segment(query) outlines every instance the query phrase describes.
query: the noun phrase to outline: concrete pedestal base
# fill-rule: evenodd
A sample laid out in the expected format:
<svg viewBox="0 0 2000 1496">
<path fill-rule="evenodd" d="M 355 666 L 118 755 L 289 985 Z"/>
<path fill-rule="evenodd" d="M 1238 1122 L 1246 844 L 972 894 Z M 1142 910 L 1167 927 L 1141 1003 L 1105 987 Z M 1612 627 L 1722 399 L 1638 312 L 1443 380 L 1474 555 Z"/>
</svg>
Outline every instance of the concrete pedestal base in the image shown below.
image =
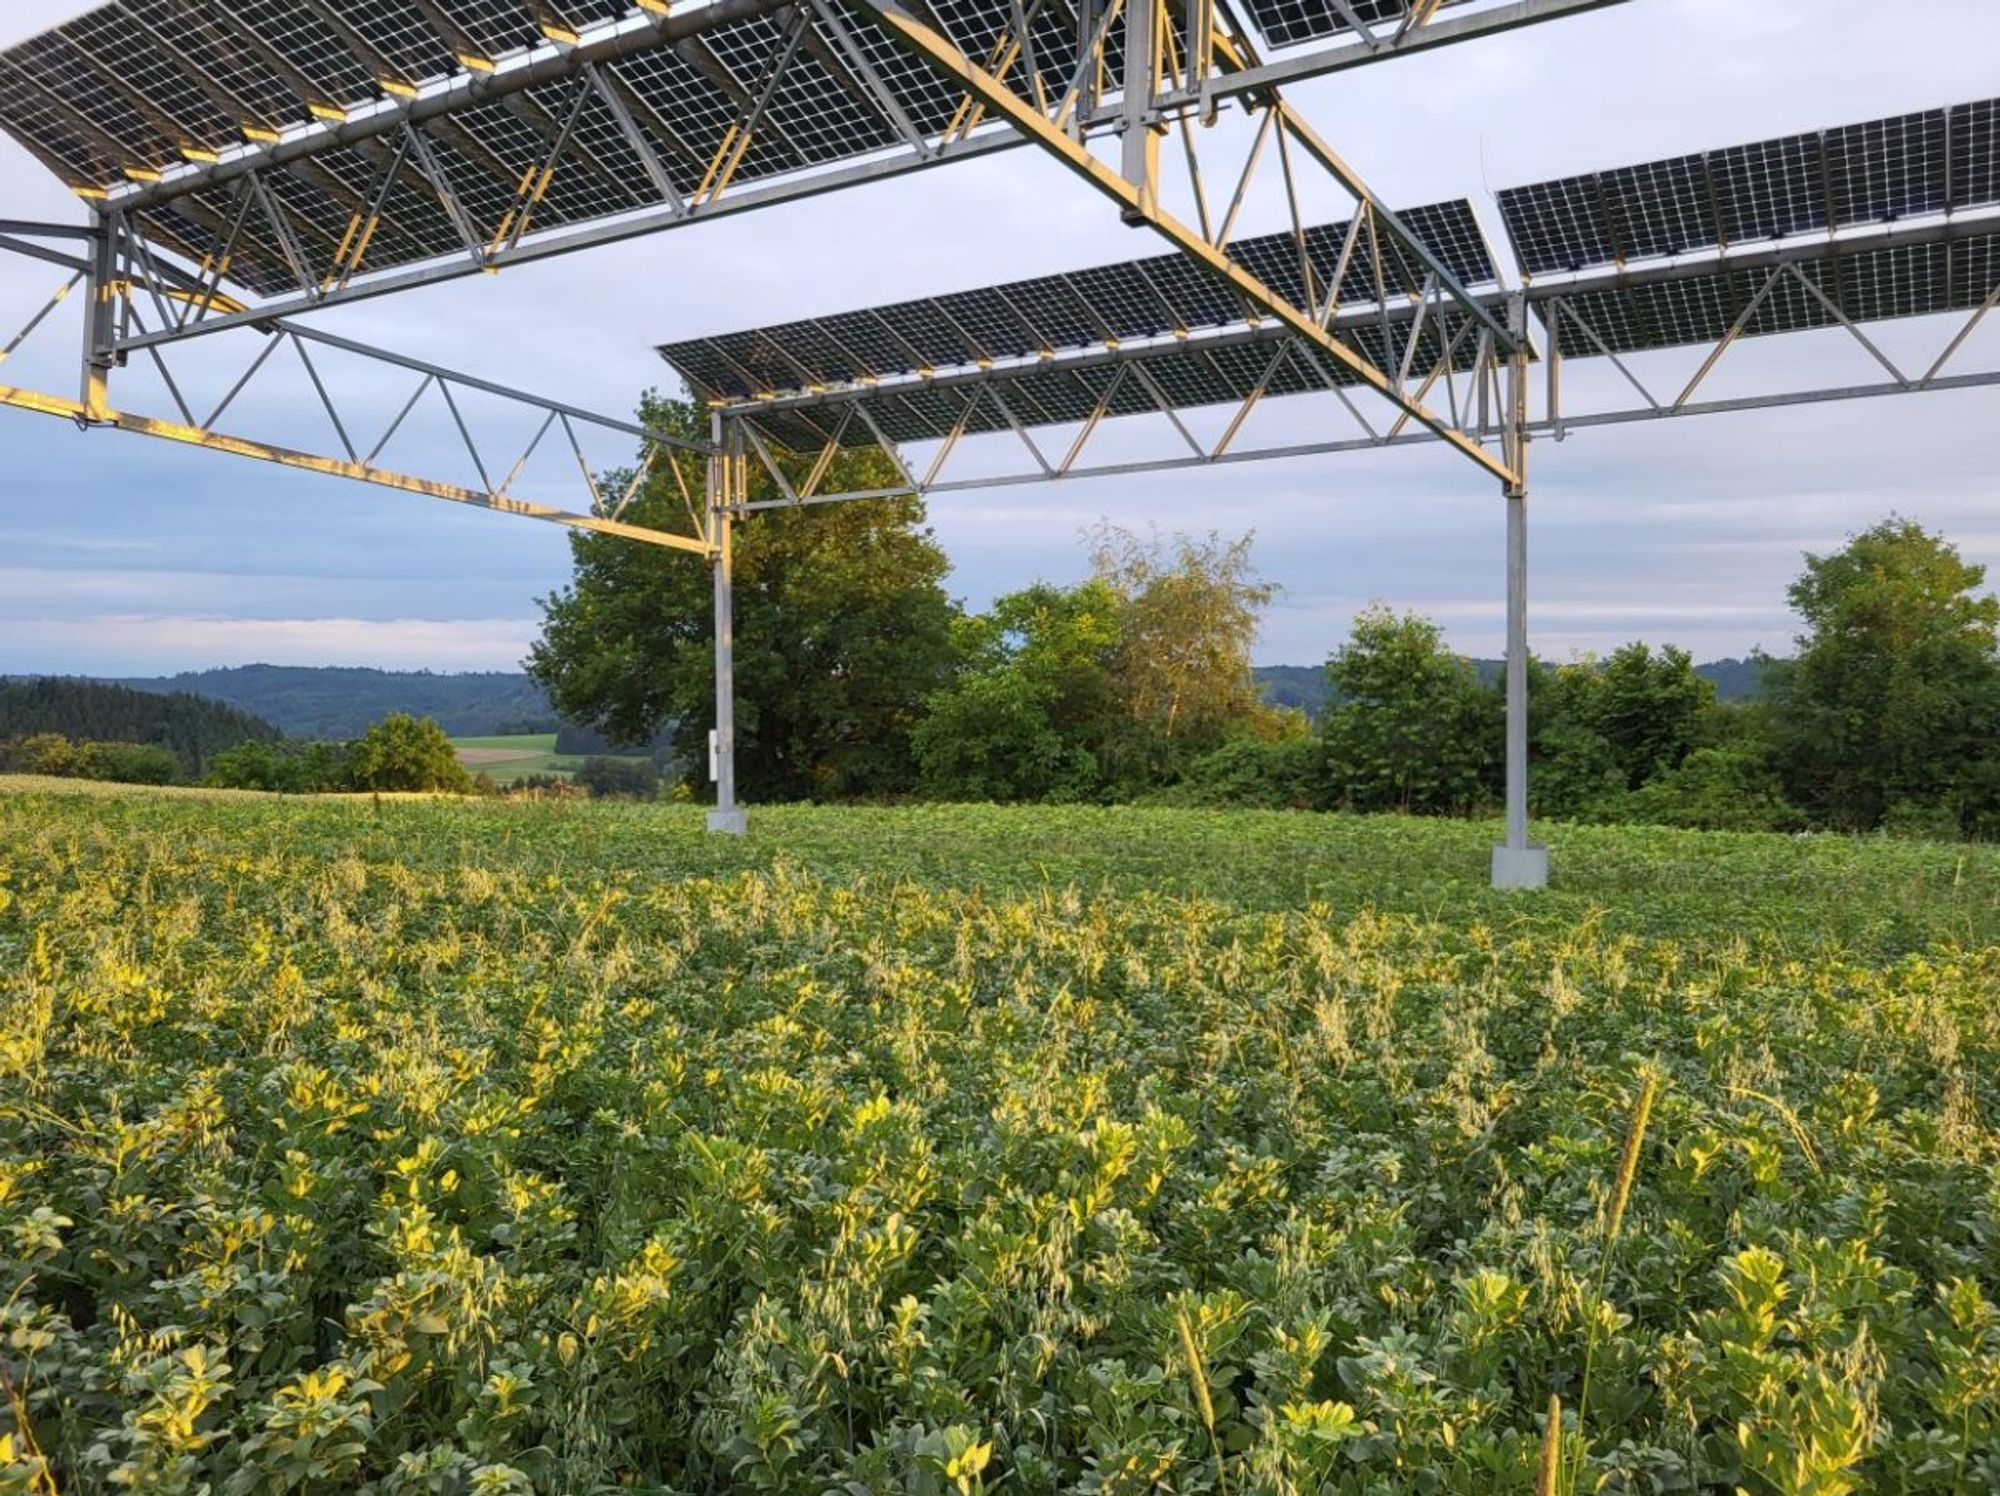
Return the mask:
<svg viewBox="0 0 2000 1496">
<path fill-rule="evenodd" d="M 1547 887 L 1549 872 L 1549 855 L 1546 846 L 1532 845 L 1520 849 L 1499 844 L 1492 851 L 1492 886 L 1496 889 L 1541 889 Z"/>
<path fill-rule="evenodd" d="M 731 810 L 713 810 L 707 813 L 707 829 L 710 833 L 740 836 L 748 835 L 747 810 L 739 808 Z"/>
</svg>

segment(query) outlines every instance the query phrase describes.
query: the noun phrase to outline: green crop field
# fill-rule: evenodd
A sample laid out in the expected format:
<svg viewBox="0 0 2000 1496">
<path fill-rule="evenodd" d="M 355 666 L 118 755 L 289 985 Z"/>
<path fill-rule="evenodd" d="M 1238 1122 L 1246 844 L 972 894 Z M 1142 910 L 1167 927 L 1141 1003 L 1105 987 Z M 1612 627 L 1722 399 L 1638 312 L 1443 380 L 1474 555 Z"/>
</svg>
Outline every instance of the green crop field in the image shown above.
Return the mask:
<svg viewBox="0 0 2000 1496">
<path fill-rule="evenodd" d="M 550 775 L 566 778 L 585 763 L 586 755 L 558 755 L 555 751 L 557 734 L 545 734 L 455 738 L 451 740 L 460 762 L 471 774 L 485 773 L 502 786 L 532 775 Z M 646 758 L 644 754 L 610 756 Z"/>
<path fill-rule="evenodd" d="M 1562 829 L 1549 895 L 1502 897 L 1484 888 L 1489 825 L 1168 810 L 788 809 L 755 813 L 749 840 L 707 839 L 694 807 L 64 795 L 16 785 L 0 809 L 0 1492 L 254 1492 L 1319 1493 L 1994 1492 L 2000 1473 L 2000 854 L 1913 842 Z"/>
</svg>

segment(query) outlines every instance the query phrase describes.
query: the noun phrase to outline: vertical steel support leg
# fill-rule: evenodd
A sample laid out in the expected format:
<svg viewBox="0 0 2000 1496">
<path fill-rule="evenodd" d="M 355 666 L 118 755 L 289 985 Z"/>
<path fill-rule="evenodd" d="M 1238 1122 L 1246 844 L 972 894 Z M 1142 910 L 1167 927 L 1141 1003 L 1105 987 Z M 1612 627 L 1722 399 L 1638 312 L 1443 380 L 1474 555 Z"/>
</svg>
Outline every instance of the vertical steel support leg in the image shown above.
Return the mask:
<svg viewBox="0 0 2000 1496">
<path fill-rule="evenodd" d="M 1150 116 L 1158 88 L 1160 0 L 1125 0 L 1125 41 L 1121 107 L 1122 131 L 1121 167 L 1123 176 L 1140 194 L 1136 209 L 1122 214 L 1128 225 L 1144 225 L 1149 215 L 1158 212 L 1158 155 L 1162 131 Z"/>
<path fill-rule="evenodd" d="M 715 548 L 713 561 L 715 632 L 716 720 L 713 751 L 713 775 L 716 787 L 716 806 L 707 817 L 707 829 L 712 833 L 742 836 L 747 833 L 747 812 L 736 804 L 733 645 L 733 507 L 740 497 L 742 470 L 740 431 L 717 415 L 712 417 L 711 436 L 715 450 L 708 459 L 709 537 Z"/>
<path fill-rule="evenodd" d="M 1527 404 L 1526 301 L 1517 294 L 1510 303 L 1510 328 L 1521 351 L 1510 358 L 1504 430 L 1507 465 L 1516 476 L 1505 487 L 1507 554 L 1507 648 L 1505 672 L 1505 763 L 1506 841 L 1492 850 L 1492 883 L 1496 889 L 1540 889 L 1548 882 L 1548 851 L 1528 840 L 1529 721 L 1527 599 Z"/>
<path fill-rule="evenodd" d="M 84 422 L 107 421 L 111 409 L 107 382 L 118 360 L 113 348 L 116 339 L 118 299 L 117 285 L 116 225 L 108 215 L 94 217 L 89 254 L 90 267 L 85 284 L 84 344 L 82 351 L 80 400 L 85 409 Z"/>
</svg>

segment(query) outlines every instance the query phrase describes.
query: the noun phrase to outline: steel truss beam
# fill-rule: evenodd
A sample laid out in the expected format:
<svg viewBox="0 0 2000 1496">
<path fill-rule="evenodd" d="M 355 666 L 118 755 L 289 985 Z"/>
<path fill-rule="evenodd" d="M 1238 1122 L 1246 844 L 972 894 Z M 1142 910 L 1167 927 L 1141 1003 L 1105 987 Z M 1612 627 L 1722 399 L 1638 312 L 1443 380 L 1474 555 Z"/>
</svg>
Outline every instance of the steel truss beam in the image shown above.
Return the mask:
<svg viewBox="0 0 2000 1496">
<path fill-rule="evenodd" d="M 1980 305 L 1960 312 L 1943 349 L 1920 370 L 1900 367 L 1856 324 L 1829 306 L 1827 331 L 1842 330 L 1885 369 L 1886 379 L 1704 399 L 1698 397 L 1741 338 L 1749 310 L 1716 342 L 1679 350 L 1701 358 L 1694 376 L 1663 388 L 1639 376 L 1623 358 L 1605 359 L 1602 336 L 1573 302 L 1598 280 L 1516 293 L 1513 298 L 1561 331 L 1543 344 L 1543 378 L 1530 383 L 1531 400 L 1518 419 L 1519 436 L 1563 438 L 1572 431 L 1701 416 L 2000 386 L 2000 369 L 1955 370 L 1974 331 L 2000 310 L 2000 287 Z M 1155 459 L 1088 464 L 1082 461 L 1100 423 L 1093 421 L 1059 464 L 1050 464 L 1018 423 L 990 434 L 996 443 L 1015 437 L 1031 461 L 1023 470 L 960 477 L 949 475 L 945 463 L 918 464 L 867 419 L 869 405 L 853 398 L 812 397 L 860 417 L 908 480 L 901 485 L 848 492 L 821 492 L 816 480 L 829 466 L 820 460 L 805 484 L 792 484 L 785 497 L 740 505 L 742 512 L 907 495 L 927 496 L 1089 478 L 1138 475 L 1425 444 L 1437 438 L 1405 421 L 1358 437 L 1238 449 L 1230 441 L 1264 393 L 1260 387 L 1238 406 L 1221 440 L 1204 451 Z M 1512 361 L 1482 346 L 1463 378 L 1465 419 L 1473 433 L 1525 450 L 1510 434 L 1502 392 Z M 1575 356 L 1612 364 L 1637 399 L 1583 410 L 1567 407 L 1562 374 Z M 1192 341 L 1137 349 L 1101 350 L 1072 358 L 1068 365 L 1118 366 L 1140 371 L 1149 357 L 1179 353 L 1205 344 Z M 1210 345 L 1256 343 L 1278 356 L 1299 351 L 1300 344 L 1263 331 L 1245 329 L 1210 340 Z M 1766 248 L 1754 253 L 1767 274 L 1759 296 L 1800 275 L 1796 257 L 1779 257 Z M 974 397 L 1002 401 L 1005 382 L 980 383 L 975 373 L 956 386 Z M 1666 266 L 1625 275 L 1626 282 L 1644 284 L 1683 268 Z M 744 405 L 722 412 L 756 430 L 757 408 Z M 1424 373 L 1427 386 L 1444 381 L 1450 372 L 1441 357 Z M 1329 393 L 1357 418 L 1341 387 L 1329 385 Z"/>
<path fill-rule="evenodd" d="M 112 331 L 119 326 L 145 327 L 150 316 L 163 326 L 202 314 L 218 297 L 210 282 L 168 268 L 112 214 L 86 240 L 82 257 L 35 242 L 37 238 L 73 241 L 77 234 L 67 226 L 9 222 L 0 249 L 68 269 L 73 276 L 6 346 L 0 358 L 11 357 L 81 285 L 85 324 L 82 390 L 76 399 L 0 384 L 0 405 L 65 418 L 83 428 L 105 427 L 410 493 L 709 556 L 712 541 L 625 522 L 622 515 L 661 452 L 708 453 L 707 445 L 281 320 L 260 321 L 257 352 L 220 402 L 205 416 L 196 415 L 158 345 L 146 348 L 174 407 L 174 417 L 160 418 L 115 408 L 108 392 L 112 374 L 126 359 Z M 340 452 L 316 453 L 228 432 L 219 423 L 246 390 L 271 368 L 280 349 L 288 348 L 305 370 Z M 376 383 L 390 369 L 420 376 L 395 418 L 365 452 L 353 436 L 356 428 L 311 352 L 317 347 L 368 360 Z M 376 460 L 421 403 L 434 392 L 481 480 L 478 487 L 423 477 L 383 466 Z M 459 396 L 477 392 L 542 417 L 533 438 L 505 469 L 493 464 L 465 421 Z M 576 460 L 589 503 L 579 510 L 518 497 L 511 491 L 529 461 L 558 428 Z M 640 467 L 622 489 L 612 491 L 586 458 L 577 432 L 580 425 L 633 438 L 641 453 Z"/>
</svg>

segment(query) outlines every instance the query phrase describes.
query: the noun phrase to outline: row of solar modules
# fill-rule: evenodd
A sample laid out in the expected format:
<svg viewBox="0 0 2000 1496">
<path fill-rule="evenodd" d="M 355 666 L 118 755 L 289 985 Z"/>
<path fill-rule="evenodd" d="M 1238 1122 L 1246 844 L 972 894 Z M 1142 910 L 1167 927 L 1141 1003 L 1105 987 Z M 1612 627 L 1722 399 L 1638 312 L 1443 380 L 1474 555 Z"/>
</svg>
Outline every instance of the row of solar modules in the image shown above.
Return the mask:
<svg viewBox="0 0 2000 1496">
<path fill-rule="evenodd" d="M 1258 389 L 1273 398 L 1357 385 L 1359 376 L 1323 352 L 1308 349 L 1271 327 L 1264 335 L 1245 340 L 1195 337 L 1150 348 L 1130 366 L 1029 363 L 990 371 L 979 380 L 947 387 L 914 380 L 871 393 L 865 400 L 868 418 L 889 440 L 901 443 L 941 439 L 957 428 L 970 435 L 1009 429 L 1016 420 L 1025 428 L 1081 423 L 1089 419 L 1103 401 L 1103 415 L 1114 418 L 1159 411 L 1162 399 L 1176 410 L 1242 402 Z M 771 410 L 754 418 L 759 429 L 784 446 L 808 452 L 833 439 L 845 446 L 867 446 L 875 439 L 869 425 L 856 417 L 844 421 L 841 404 L 820 407 Z M 1453 371 L 1462 372 L 1472 365 L 1479 345 L 1463 313 L 1453 313 L 1420 329 L 1414 363 L 1429 371 L 1451 346 Z M 1412 320 L 1406 309 L 1386 329 L 1375 322 L 1343 330 L 1340 338 L 1371 363 L 1393 365 L 1401 358 Z M 1461 383 L 1456 390 L 1461 399 L 1471 394 Z"/>
<path fill-rule="evenodd" d="M 0 54 L 0 125 L 75 187 L 98 188 L 304 123 L 315 108 L 342 110 L 464 69 L 457 49 L 492 58 L 545 41 L 540 27 L 638 17 L 633 5 L 532 0 L 232 0 L 225 6 L 182 0 L 117 0 Z M 427 126 L 444 184 L 404 160 L 364 267 L 372 271 L 461 252 L 464 243 L 445 206 L 445 188 L 465 204 L 481 236 L 497 234 L 526 176 L 548 157 L 576 98 L 574 83 L 559 81 L 453 111 Z M 785 20 L 769 14 L 739 19 L 678 43 L 632 52 L 600 70 L 683 196 L 697 192 L 786 48 Z M 815 15 L 782 72 L 734 173 L 746 182 L 868 154 L 901 142 L 900 125 L 878 104 L 841 39 Z M 657 205 L 657 195 L 612 106 L 594 93 L 585 99 L 533 226 L 579 224 Z M 330 270 L 353 217 L 370 203 L 395 144 L 326 148 L 269 177 L 313 277 Z M 937 137 L 951 125 L 964 101 L 862 13 L 849 10 L 842 27 L 915 129 Z M 1079 22 L 1069 0 L 1026 0 L 1035 57 L 1007 73 L 1018 88 L 1061 94 L 1077 68 Z M 202 257 L 225 241 L 239 205 L 231 188 L 178 197 L 145 217 L 143 226 L 169 248 Z M 253 213 L 235 240 L 231 281 L 260 295 L 294 284 L 298 273 L 271 225 Z M 986 58 L 1013 17 L 1013 0 L 929 0 L 931 17 L 970 56 Z"/>
<path fill-rule="evenodd" d="M 1499 208 L 1523 270 L 1530 277 L 1868 224 L 1892 223 L 2000 202 L 2000 102 L 1989 100 L 1582 175 L 1500 191 Z"/>
<path fill-rule="evenodd" d="M 1839 313 L 1854 323 L 1974 309 L 2000 288 L 2000 235 L 1986 234 L 1800 261 L 1796 273 L 1766 269 L 1721 270 L 1671 281 L 1538 296 L 1536 311 L 1568 358 L 1714 344 L 1751 312 L 1740 333 L 1752 337 L 1834 327 Z M 1261 386 L 1267 397 L 1309 394 L 1357 382 L 1350 372 L 1276 328 L 1251 340 L 1192 339 L 1148 350 L 1137 362 L 1145 378 L 1109 361 L 1081 367 L 1039 362 L 996 368 L 977 381 L 944 386 L 913 380 L 887 385 L 860 398 L 875 429 L 899 444 L 941 439 L 957 428 L 971 435 L 1022 427 L 1077 425 L 1089 419 L 1109 391 L 1103 414 L 1113 417 L 1155 413 L 1162 396 L 1175 410 L 1239 404 Z M 795 450 L 810 451 L 833 439 L 846 446 L 869 446 L 875 431 L 840 402 L 774 410 L 752 418 L 769 437 Z M 1405 309 L 1387 329 L 1365 324 L 1341 332 L 1344 341 L 1382 369 L 1400 365 L 1411 317 Z M 1425 327 L 1412 366 L 1426 376 L 1441 359 L 1447 333 L 1453 333 L 1453 369 L 1467 369 L 1479 345 L 1462 327 L 1464 314 L 1450 313 L 1443 327 Z"/>
<path fill-rule="evenodd" d="M 775 390 L 836 384 L 958 365 L 1008 359 L 1237 324 L 1246 320 L 1244 304 L 1223 283 L 1178 252 L 674 345 L 661 350 L 695 385 L 713 396 L 744 398 Z M 1319 304 L 1332 288 L 1349 235 L 1347 223 L 1246 238 L 1229 247 L 1233 259 L 1298 306 Z M 1460 200 L 1414 209 L 1401 218 L 1465 285 L 1493 284 L 1496 273 L 1469 201 Z M 1423 287 L 1422 265 L 1385 233 L 1378 233 L 1386 291 L 1400 300 Z M 1337 298 L 1348 306 L 1377 299 L 1374 262 L 1363 234 L 1358 241 Z"/>
</svg>

